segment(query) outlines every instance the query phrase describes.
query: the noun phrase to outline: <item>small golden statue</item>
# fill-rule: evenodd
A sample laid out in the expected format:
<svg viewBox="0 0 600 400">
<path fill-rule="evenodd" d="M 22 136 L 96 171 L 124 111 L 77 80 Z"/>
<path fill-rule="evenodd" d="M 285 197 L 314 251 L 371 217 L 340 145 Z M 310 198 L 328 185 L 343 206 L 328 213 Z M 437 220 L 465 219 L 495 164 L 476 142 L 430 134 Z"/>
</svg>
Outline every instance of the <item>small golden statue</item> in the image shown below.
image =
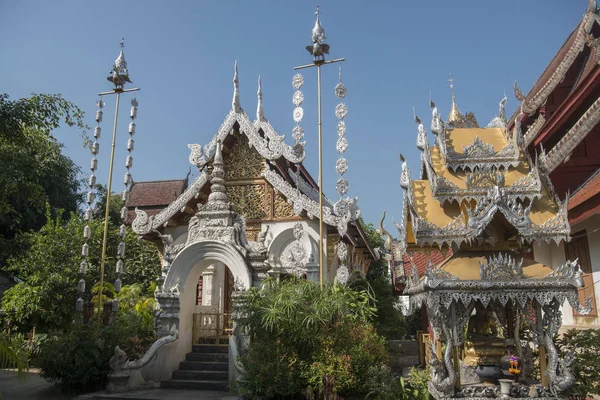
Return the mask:
<svg viewBox="0 0 600 400">
<path fill-rule="evenodd" d="M 487 310 L 479 303 L 477 303 L 474 314 L 469 318 L 467 329 L 467 339 L 465 342 L 465 350 L 466 356 L 464 360 L 465 364 L 470 366 L 487 365 L 500 365 L 500 358 L 506 353 L 506 347 L 499 328 L 499 323 L 494 312 Z"/>
</svg>

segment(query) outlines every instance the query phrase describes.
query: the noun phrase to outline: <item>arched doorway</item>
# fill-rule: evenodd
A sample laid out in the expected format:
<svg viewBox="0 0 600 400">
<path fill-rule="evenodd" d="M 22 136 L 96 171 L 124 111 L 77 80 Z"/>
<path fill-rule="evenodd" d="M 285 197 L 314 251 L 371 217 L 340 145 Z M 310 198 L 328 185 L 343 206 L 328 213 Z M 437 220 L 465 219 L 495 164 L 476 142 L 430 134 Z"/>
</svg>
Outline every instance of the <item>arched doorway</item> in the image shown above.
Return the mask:
<svg viewBox="0 0 600 400">
<path fill-rule="evenodd" d="M 230 245 L 219 241 L 207 240 L 202 240 L 189 245 L 178 254 L 171 266 L 163 284 L 163 292 L 170 292 L 178 294 L 178 315 L 172 315 L 178 331 L 178 343 L 175 357 L 182 361 L 187 353 L 191 351 L 193 339 L 193 325 L 194 315 L 197 310 L 197 289 L 199 280 L 203 273 L 215 265 L 222 265 L 230 271 L 232 280 L 237 289 L 246 290 L 252 286 L 252 276 L 246 262 L 237 249 Z"/>
</svg>

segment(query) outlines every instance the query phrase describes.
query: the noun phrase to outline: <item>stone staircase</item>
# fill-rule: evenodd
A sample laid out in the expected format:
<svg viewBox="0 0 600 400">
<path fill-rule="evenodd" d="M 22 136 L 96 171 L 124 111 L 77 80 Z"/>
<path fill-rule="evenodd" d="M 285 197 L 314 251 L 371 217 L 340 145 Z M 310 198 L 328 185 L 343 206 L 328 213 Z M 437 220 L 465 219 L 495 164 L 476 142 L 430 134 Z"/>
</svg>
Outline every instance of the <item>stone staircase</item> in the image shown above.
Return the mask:
<svg viewBox="0 0 600 400">
<path fill-rule="evenodd" d="M 227 344 L 219 343 L 218 345 L 213 339 L 212 343 L 198 345 L 194 345 L 192 351 L 186 355 L 186 360 L 180 363 L 178 371 L 174 371 L 170 380 L 165 380 L 161 382 L 161 388 L 176 389 L 201 390 L 226 391 L 228 386 L 229 349 Z"/>
</svg>

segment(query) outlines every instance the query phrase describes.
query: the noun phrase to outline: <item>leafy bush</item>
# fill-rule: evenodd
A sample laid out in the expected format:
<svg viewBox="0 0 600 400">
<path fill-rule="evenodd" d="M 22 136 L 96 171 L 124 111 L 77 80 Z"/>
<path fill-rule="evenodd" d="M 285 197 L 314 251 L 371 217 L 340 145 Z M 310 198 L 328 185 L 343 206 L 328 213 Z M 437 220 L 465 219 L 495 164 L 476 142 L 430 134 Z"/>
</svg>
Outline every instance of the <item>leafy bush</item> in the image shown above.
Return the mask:
<svg viewBox="0 0 600 400">
<path fill-rule="evenodd" d="M 63 392 L 76 393 L 95 390 L 106 386 L 109 369 L 109 361 L 112 356 L 117 345 L 132 359 L 140 358 L 154 341 L 155 337 L 152 327 L 144 321 L 144 316 L 132 310 L 126 310 L 118 313 L 113 323 L 107 326 L 103 326 L 95 321 L 87 325 L 75 323 L 61 334 L 50 338 L 41 345 L 39 361 L 42 376 L 51 382 L 59 384 Z"/>
<path fill-rule="evenodd" d="M 251 339 L 247 351 L 239 358 L 246 372 L 236 387 L 240 395 L 250 398 L 271 398 L 290 397 L 302 393 L 309 397 L 335 398 L 338 394 L 360 394 L 369 392 L 372 377 L 388 362 L 384 339 L 378 335 L 370 322 L 375 312 L 373 297 L 365 290 L 355 290 L 347 286 L 335 285 L 326 285 L 322 290 L 313 282 L 293 278 L 279 283 L 268 279 L 261 288 L 252 288 L 244 301 L 237 305 L 237 311 L 241 317 L 238 325 Z"/>
<path fill-rule="evenodd" d="M 596 329 L 590 329 L 582 330 L 572 329 L 565 333 L 562 337 L 557 340 L 557 344 L 562 358 L 568 353 L 573 351 L 575 355 L 573 366 L 573 370 L 576 380 L 575 384 L 568 393 L 571 397 L 583 399 L 596 395 L 600 395 L 600 330 Z"/>
<path fill-rule="evenodd" d="M 66 224 L 60 216 L 53 219 L 48 211 L 48 221 L 38 232 L 20 234 L 18 238 L 28 243 L 29 250 L 9 259 L 6 270 L 24 280 L 6 291 L 2 298 L 1 306 L 4 316 L 5 323 L 11 325 L 13 331 L 30 332 L 34 326 L 38 332 L 47 332 L 68 326 L 74 318 L 77 295 L 77 283 L 79 279 L 79 267 L 82 260 L 80 252 L 84 227 L 89 223 L 92 231 L 88 262 L 88 271 L 85 277 L 87 284 L 87 292 L 85 298 L 91 298 L 95 280 L 99 277 L 103 223 L 99 220 L 85 221 L 73 213 Z M 160 275 L 160 261 L 155 246 L 147 241 L 140 241 L 133 232 L 128 231 L 125 240 L 127 251 L 122 279 L 124 283 L 143 282 L 142 288 L 146 288 Z M 105 275 L 105 288 L 110 288 L 109 282 L 116 280 L 115 267 L 116 261 L 114 257 L 119 240 L 117 227 L 110 225 Z"/>
<path fill-rule="evenodd" d="M 426 389 L 424 393 L 421 388 L 416 387 L 404 381 L 402 377 L 398 378 L 392 378 L 381 388 L 368 394 L 366 398 L 368 399 L 383 400 L 425 400 L 429 398 L 429 394 Z"/>
</svg>

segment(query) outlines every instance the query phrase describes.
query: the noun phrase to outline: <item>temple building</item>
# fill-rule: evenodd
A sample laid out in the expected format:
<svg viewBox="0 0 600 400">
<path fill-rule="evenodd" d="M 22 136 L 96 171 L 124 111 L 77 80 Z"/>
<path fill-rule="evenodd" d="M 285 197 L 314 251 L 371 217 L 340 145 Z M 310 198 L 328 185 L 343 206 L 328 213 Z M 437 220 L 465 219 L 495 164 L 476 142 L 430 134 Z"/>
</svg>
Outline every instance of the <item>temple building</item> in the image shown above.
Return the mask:
<svg viewBox="0 0 600 400">
<path fill-rule="evenodd" d="M 506 395 L 517 397 L 557 397 L 573 384 L 569 357 L 559 358 L 553 340 L 561 325 L 560 308 L 567 300 L 578 313 L 585 314 L 590 311 L 591 297 L 583 307 L 579 302 L 578 289 L 583 286 L 582 271 L 576 259 L 569 259 L 557 266 L 545 263 L 530 255 L 531 244 L 540 242 L 554 247 L 569 242 L 568 202 L 559 198 L 549 177 L 547 160 L 542 153 L 534 157 L 523 147 L 523 137 L 519 131 L 509 129 L 505 111 L 506 97 L 501 100 L 498 115 L 483 129 L 472 113 L 462 114 L 458 108 L 453 93 L 451 111 L 447 120 L 443 120 L 435 104 L 431 101 L 433 145 L 420 118 L 415 116 L 417 127 L 417 148 L 422 152 L 419 179 L 414 179 L 403 156 L 400 184 L 404 191 L 402 224 L 396 224 L 400 237 L 395 241 L 387 231 L 386 247 L 396 282 L 408 298 L 406 314 L 423 309 L 431 326 L 428 356 L 432 374 L 429 390 L 435 398 L 469 397 L 473 398 Z M 510 354 L 521 362 L 519 383 L 501 387 L 488 385 L 511 373 L 505 364 Z M 534 373 L 532 344 L 539 350 L 540 377 Z M 533 336 L 533 341 L 524 337 L 526 331 Z"/>
<path fill-rule="evenodd" d="M 565 327 L 600 327 L 600 320 L 597 307 L 600 303 L 600 218 L 600 151 L 600 41 L 600 16 L 595 0 L 590 0 L 585 14 L 525 97 L 515 84 L 515 94 L 521 103 L 508 123 L 509 129 L 522 137 L 523 145 L 533 158 L 538 153 L 542 158 L 557 195 L 563 201 L 567 201 L 568 220 L 571 225 L 571 241 L 557 245 L 540 243 L 531 246 L 534 258 L 555 268 L 568 260 L 578 259 L 583 272 L 584 287 L 578 289 L 581 301 L 592 297 L 591 312 L 583 316 L 566 304 L 562 309 Z"/>
<path fill-rule="evenodd" d="M 116 351 L 111 366 L 109 390 L 121 391 L 156 385 L 202 389 L 224 389 L 239 376 L 237 354 L 241 337 L 236 335 L 231 313 L 236 296 L 270 276 L 280 280 L 292 275 L 319 282 L 321 271 L 323 282 L 346 281 L 351 273 L 365 275 L 371 262 L 380 256 L 371 246 L 358 220 L 360 213 L 356 198 L 343 197 L 335 202 L 323 196 L 323 266 L 319 267 L 319 188 L 302 164 L 305 154 L 300 129 L 294 128 L 295 145 L 286 144 L 283 136 L 278 135 L 265 117 L 260 80 L 258 86 L 257 118 L 252 122 L 240 105 L 237 63 L 234 78 L 234 91 L 231 109 L 215 135 L 206 145 L 190 144 L 189 161 L 199 174 L 190 183 L 189 176 L 182 180 L 139 182 L 133 184 L 127 206 L 132 230 L 142 238 L 158 244 L 162 261 L 162 276 L 155 294 L 159 307 L 157 333 L 160 337 L 144 357 L 134 362 L 127 361 L 127 356 Z M 191 353 L 204 343 L 207 350 L 220 353 L 203 364 L 217 363 L 213 367 L 223 372 L 202 374 L 199 356 Z M 196 376 L 211 375 L 216 381 L 206 382 Z"/>
</svg>

